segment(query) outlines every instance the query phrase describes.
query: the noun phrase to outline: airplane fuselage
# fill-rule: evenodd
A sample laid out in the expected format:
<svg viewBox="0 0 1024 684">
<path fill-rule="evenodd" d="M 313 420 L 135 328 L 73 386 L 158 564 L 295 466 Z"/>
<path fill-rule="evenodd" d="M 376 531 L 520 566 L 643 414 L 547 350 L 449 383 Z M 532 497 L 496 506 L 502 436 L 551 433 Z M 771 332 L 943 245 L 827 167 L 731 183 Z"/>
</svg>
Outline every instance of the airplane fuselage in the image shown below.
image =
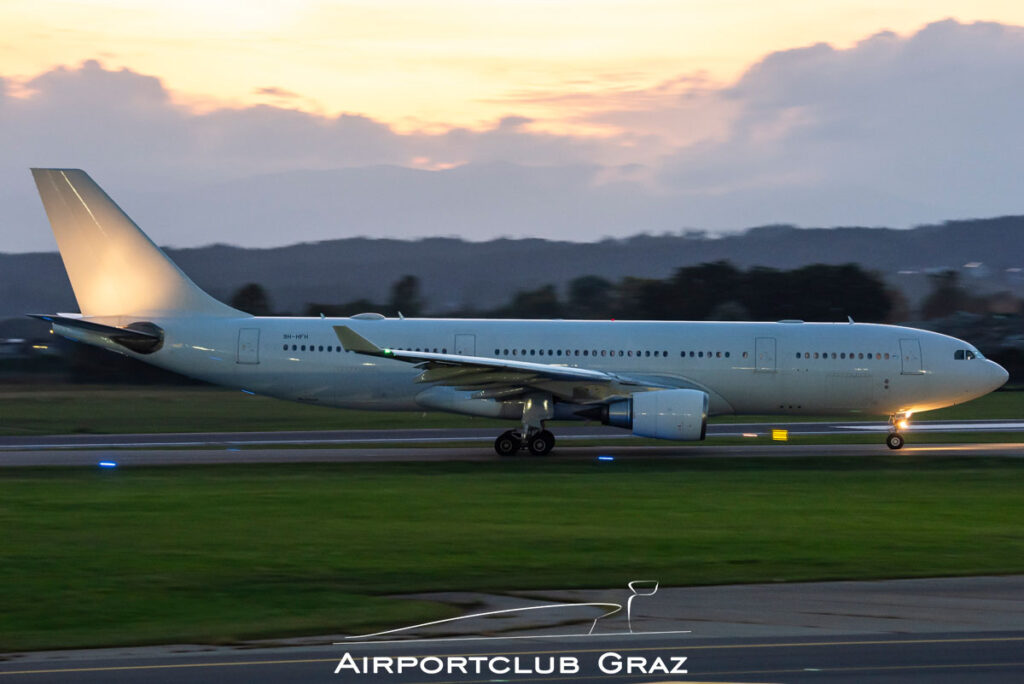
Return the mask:
<svg viewBox="0 0 1024 684">
<path fill-rule="evenodd" d="M 388 410 L 444 409 L 432 394 L 432 386 L 415 382 L 421 370 L 408 363 L 344 352 L 333 327 L 342 324 L 386 348 L 494 358 L 598 370 L 671 387 L 700 389 L 708 394 L 711 414 L 907 414 L 962 403 L 999 387 L 1005 377 L 1001 368 L 981 358 L 970 344 L 941 334 L 898 326 L 867 324 L 518 320 L 248 317 L 207 319 L 172 318 L 155 320 L 166 335 L 161 350 L 145 355 L 103 344 L 156 365 L 203 380 L 279 398 L 336 407 Z M 103 343 L 81 331 L 64 329 L 60 333 L 86 342 Z M 611 390 L 595 387 L 593 401 L 605 400 Z M 955 358 L 958 351 L 970 350 L 975 359 Z M 558 418 L 572 418 L 572 411 L 560 411 Z"/>
</svg>

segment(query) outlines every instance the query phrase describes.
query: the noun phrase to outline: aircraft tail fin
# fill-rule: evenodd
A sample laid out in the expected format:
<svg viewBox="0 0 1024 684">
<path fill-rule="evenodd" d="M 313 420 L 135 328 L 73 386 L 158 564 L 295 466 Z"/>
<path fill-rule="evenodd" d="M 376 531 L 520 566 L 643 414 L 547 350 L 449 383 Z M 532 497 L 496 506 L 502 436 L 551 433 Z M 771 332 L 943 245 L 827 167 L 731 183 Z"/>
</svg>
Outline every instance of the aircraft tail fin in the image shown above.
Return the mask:
<svg viewBox="0 0 1024 684">
<path fill-rule="evenodd" d="M 134 318 L 191 315 L 244 316 L 244 314 L 216 300 L 201 289 L 170 260 L 84 171 L 76 169 L 31 169 L 81 312 L 85 316 L 130 316 Z"/>
</svg>

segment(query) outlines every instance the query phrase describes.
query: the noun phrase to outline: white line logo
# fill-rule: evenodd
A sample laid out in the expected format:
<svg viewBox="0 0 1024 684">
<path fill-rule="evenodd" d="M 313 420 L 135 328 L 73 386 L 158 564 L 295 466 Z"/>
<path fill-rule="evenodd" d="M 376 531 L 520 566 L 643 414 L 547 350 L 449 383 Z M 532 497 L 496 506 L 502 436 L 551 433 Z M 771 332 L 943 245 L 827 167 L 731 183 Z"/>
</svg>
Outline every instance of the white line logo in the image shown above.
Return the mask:
<svg viewBox="0 0 1024 684">
<path fill-rule="evenodd" d="M 428 622 L 377 632 L 346 637 L 346 641 L 334 643 L 335 645 L 348 644 L 361 641 L 372 641 L 376 643 L 411 640 L 422 641 L 445 641 L 523 639 L 605 636 L 621 636 L 635 634 L 632 621 L 632 608 L 634 600 L 641 597 L 655 596 L 659 587 L 659 582 L 655 580 L 634 580 L 627 583 L 630 593 L 625 606 L 629 632 L 621 632 L 593 633 L 599 621 L 619 613 L 624 609 L 622 603 L 602 602 L 563 602 L 488 611 Z M 606 608 L 605 613 L 594 619 L 586 633 L 549 635 L 527 635 L 496 637 L 453 637 L 394 639 L 380 639 L 380 637 L 392 637 L 410 633 L 418 629 L 499 615 L 504 615 L 534 611 L 546 611 L 585 608 Z M 690 633 L 690 629 L 674 631 L 640 632 L 644 634 L 679 634 Z"/>
</svg>

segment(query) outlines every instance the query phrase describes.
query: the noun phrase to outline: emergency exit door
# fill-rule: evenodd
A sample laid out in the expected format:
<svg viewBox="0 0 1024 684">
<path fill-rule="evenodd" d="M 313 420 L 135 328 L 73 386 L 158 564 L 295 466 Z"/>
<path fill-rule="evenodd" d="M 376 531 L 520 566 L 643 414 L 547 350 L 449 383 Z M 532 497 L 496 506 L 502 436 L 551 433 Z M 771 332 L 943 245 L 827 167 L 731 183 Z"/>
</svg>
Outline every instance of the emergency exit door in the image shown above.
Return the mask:
<svg viewBox="0 0 1024 684">
<path fill-rule="evenodd" d="M 471 356 L 475 356 L 475 334 L 455 334 L 454 351 L 455 355 Z"/>
</svg>

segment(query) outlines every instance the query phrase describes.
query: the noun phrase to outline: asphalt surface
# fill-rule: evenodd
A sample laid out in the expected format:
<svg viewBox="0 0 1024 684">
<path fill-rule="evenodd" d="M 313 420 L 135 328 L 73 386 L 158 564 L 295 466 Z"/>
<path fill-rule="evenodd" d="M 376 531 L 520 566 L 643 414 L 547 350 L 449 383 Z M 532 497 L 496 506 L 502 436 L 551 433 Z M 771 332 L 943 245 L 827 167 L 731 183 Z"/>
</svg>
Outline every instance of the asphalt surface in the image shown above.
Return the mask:
<svg viewBox="0 0 1024 684">
<path fill-rule="evenodd" d="M 339 448 L 333 447 L 304 449 L 246 448 L 231 447 L 215 449 L 200 447 L 188 449 L 138 448 L 76 450 L 72 449 L 17 451 L 0 451 L 0 467 L 56 467 L 65 466 L 110 467 L 298 463 L 446 462 L 461 461 L 488 462 L 502 459 L 489 446 L 443 448 Z M 992 443 L 988 444 L 954 444 L 907 446 L 895 453 L 883 445 L 803 445 L 771 444 L 744 446 L 628 446 L 613 445 L 584 447 L 560 446 L 543 460 L 608 460 L 634 458 L 692 459 L 697 458 L 768 458 L 877 456 L 934 457 L 938 456 L 1024 458 L 1024 443 Z M 524 452 L 519 458 L 536 458 Z"/>
<path fill-rule="evenodd" d="M 775 682 L 1020 682 L 1024 676 L 1024 576 L 659 589 L 655 596 L 639 596 L 628 622 L 621 613 L 599 621 L 589 636 L 590 617 L 575 616 L 573 624 L 559 624 L 557 615 L 531 629 L 519 625 L 494 637 L 477 637 L 494 626 L 469 622 L 458 637 L 420 629 L 412 640 L 352 643 L 339 636 L 232 647 L 183 646 L 16 654 L 0 664 L 0 682 L 298 682 L 343 681 L 419 682 L 658 681 Z M 475 596 L 488 607 L 536 605 L 552 601 L 627 601 L 630 593 L 623 590 L 552 592 L 542 596 Z M 416 665 L 401 674 L 364 674 L 363 657 L 389 657 L 416 656 Z M 687 658 L 680 666 L 686 673 L 613 671 L 617 665 L 640 664 L 655 669 L 658 657 L 669 670 L 678 663 L 671 658 Z M 460 658 L 479 657 L 480 673 L 464 660 L 467 671 L 429 673 L 435 668 L 460 664 Z M 468 596 L 434 595 L 435 600 L 465 600 Z M 569 658 L 580 670 L 565 666 L 558 658 Z M 334 674 L 343 661 L 347 667 Z"/>
<path fill-rule="evenodd" d="M 345 430 L 335 431 L 224 432 L 101 435 L 79 434 L 44 436 L 0 436 L 0 450 L 18 450 L 78 448 L 183 447 L 206 446 L 316 446 L 372 444 L 408 444 L 474 442 L 494 440 L 501 428 L 465 428 L 460 429 Z M 713 424 L 708 426 L 708 435 L 714 437 L 741 437 L 749 435 L 769 436 L 774 429 L 783 429 L 793 434 L 820 435 L 887 433 L 889 426 L 884 422 L 845 421 L 832 423 L 814 422 L 784 422 L 737 424 Z M 916 432 L 1024 432 L 1024 421 L 996 420 L 977 420 L 973 421 L 915 421 L 907 432 L 908 436 Z M 558 442 L 599 439 L 633 439 L 629 432 L 620 428 L 597 426 L 569 426 L 556 429 Z"/>
<path fill-rule="evenodd" d="M 493 428 L 463 429 L 374 430 L 279 432 L 26 436 L 0 436 L 0 466 L 95 466 L 101 462 L 115 463 L 119 466 L 256 463 L 431 461 L 486 461 L 498 459 L 489 445 L 497 431 Z M 709 427 L 710 436 L 752 438 L 750 445 L 731 446 L 708 443 L 693 444 L 637 445 L 627 431 L 603 427 L 571 427 L 558 429 L 556 450 L 547 458 L 574 459 L 648 457 L 668 458 L 725 457 L 786 457 L 816 455 L 853 456 L 892 454 L 882 443 L 881 434 L 888 430 L 885 423 L 851 423 L 828 423 L 721 424 Z M 1024 421 L 952 421 L 915 423 L 900 454 L 923 456 L 938 455 L 1024 457 L 1024 442 L 984 444 L 913 445 L 913 432 L 969 432 L 973 431 L 1024 432 Z M 774 429 L 783 429 L 794 435 L 830 435 L 879 433 L 879 444 L 814 446 L 764 442 Z M 618 438 L 602 446 L 572 446 L 584 440 L 603 440 Z M 443 449 L 431 448 L 430 444 L 460 445 Z"/>
</svg>

